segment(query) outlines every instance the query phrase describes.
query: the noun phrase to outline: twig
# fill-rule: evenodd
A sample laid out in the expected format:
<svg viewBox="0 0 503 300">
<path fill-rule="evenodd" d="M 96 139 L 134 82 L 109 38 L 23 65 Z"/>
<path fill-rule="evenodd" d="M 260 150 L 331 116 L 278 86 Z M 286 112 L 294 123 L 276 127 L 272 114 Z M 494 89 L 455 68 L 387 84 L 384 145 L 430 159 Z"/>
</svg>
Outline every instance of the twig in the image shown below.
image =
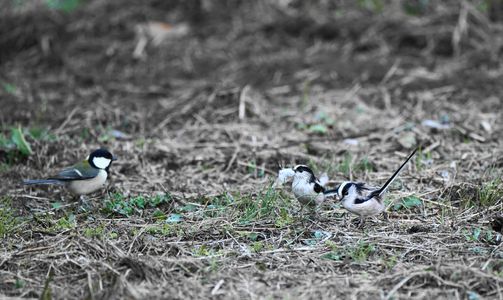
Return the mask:
<svg viewBox="0 0 503 300">
<path fill-rule="evenodd" d="M 249 84 L 248 86 L 247 84 L 242 90 L 240 94 L 239 100 L 239 104 L 238 113 L 239 120 L 244 120 L 245 118 L 246 104 L 246 100 L 247 94 L 250 88 Z"/>
<path fill-rule="evenodd" d="M 394 63 L 390 68 L 383 78 L 379 84 L 380 85 L 384 85 L 396 72 L 401 62 L 401 59 L 396 59 Z"/>
<path fill-rule="evenodd" d="M 240 149 L 240 147 L 238 143 L 235 147 L 235 151 L 234 151 L 232 156 L 229 162 L 224 170 L 224 172 L 228 172 L 234 163 L 239 153 Z"/>
<path fill-rule="evenodd" d="M 211 295 L 216 295 L 218 291 L 225 281 L 222 278 L 221 280 L 217 282 L 217 283 L 214 287 L 211 292 Z"/>
<path fill-rule="evenodd" d="M 396 292 L 406 283 L 414 277 L 420 275 L 425 274 L 425 272 L 417 272 L 410 274 L 410 275 L 403 279 L 397 284 L 392 288 L 386 297 L 386 300 L 387 300 L 391 299 Z"/>
<path fill-rule="evenodd" d="M 55 135 L 59 135 L 64 127 L 70 122 L 74 115 L 78 110 L 78 107 L 75 107 L 68 115 L 66 119 L 63 122 L 54 132 Z"/>
</svg>

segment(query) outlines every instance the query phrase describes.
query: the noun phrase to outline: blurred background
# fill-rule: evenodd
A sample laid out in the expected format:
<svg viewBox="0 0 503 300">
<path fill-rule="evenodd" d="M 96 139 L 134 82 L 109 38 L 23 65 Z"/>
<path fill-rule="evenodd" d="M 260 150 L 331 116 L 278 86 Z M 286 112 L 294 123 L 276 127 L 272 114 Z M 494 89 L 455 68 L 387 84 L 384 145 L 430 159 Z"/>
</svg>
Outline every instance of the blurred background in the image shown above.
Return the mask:
<svg viewBox="0 0 503 300">
<path fill-rule="evenodd" d="M 502 102 L 503 0 L 462 1 L 394 0 L 319 1 L 206 1 L 202 0 L 166 1 L 3 0 L 0 21 L 0 120 L 2 128 L 0 152 L 3 163 L 17 162 L 22 170 L 10 169 L 17 177 L 26 176 L 35 168 L 41 170 L 54 168 L 59 163 L 53 159 L 28 158 L 35 153 L 42 158 L 57 154 L 69 161 L 88 154 L 89 149 L 100 145 L 110 147 L 126 159 L 118 167 L 118 174 L 144 173 L 145 167 L 131 162 L 159 165 L 135 185 L 124 178 L 122 188 L 142 191 L 142 182 L 156 174 L 161 178 L 177 173 L 192 174 L 199 180 L 168 181 L 171 187 L 197 191 L 200 184 L 214 190 L 222 189 L 222 183 L 248 185 L 245 175 L 262 180 L 265 173 L 274 174 L 277 163 L 291 164 L 308 162 L 325 170 L 340 170 L 337 166 L 347 160 L 374 157 L 372 170 L 388 170 L 390 151 L 409 152 L 417 143 L 427 147 L 428 159 L 444 160 L 463 157 L 462 147 L 491 156 L 499 148 Z M 481 172 L 487 167 L 482 161 L 479 169 L 470 164 L 470 171 Z M 201 168 L 209 174 L 199 177 Z M 352 178 L 351 172 L 341 172 Z"/>
<path fill-rule="evenodd" d="M 452 83 L 454 88 L 469 87 L 477 90 L 478 96 L 486 97 L 500 91 L 495 84 L 501 74 L 503 3 L 498 0 L 462 1 L 396 0 L 318 1 L 271 0 L 267 1 L 208 1 L 202 0 L 170 1 L 1 0 L 0 53 L 2 112 L 2 123 L 9 124 L 14 122 L 48 124 L 63 121 L 76 103 L 84 109 L 91 108 L 101 101 L 112 107 L 141 111 L 152 117 L 150 121 L 160 120 L 171 107 L 169 103 L 184 99 L 207 98 L 212 95 L 231 99 L 246 85 L 265 92 L 294 95 L 310 92 L 350 88 L 356 84 L 381 86 L 385 83 L 391 84 L 390 103 L 407 99 L 407 93 L 419 89 L 441 87 Z M 213 106 L 224 109 L 226 102 L 221 100 Z M 178 112 L 180 117 L 195 111 Z M 57 106 L 57 114 L 50 113 L 53 106 Z M 133 127 L 149 126 L 134 123 Z"/>
</svg>

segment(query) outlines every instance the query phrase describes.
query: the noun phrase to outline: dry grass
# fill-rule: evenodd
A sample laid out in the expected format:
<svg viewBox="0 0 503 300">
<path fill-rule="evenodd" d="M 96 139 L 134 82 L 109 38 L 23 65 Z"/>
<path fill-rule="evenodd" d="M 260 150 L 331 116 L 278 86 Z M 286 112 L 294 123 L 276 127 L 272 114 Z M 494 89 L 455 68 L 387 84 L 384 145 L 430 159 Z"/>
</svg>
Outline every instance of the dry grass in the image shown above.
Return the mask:
<svg viewBox="0 0 503 300">
<path fill-rule="evenodd" d="M 47 130 L 54 138 L 28 138 L 34 153 L 27 158 L 12 157 L 0 148 L 0 235 L 0 290 L 5 296 L 103 299 L 118 298 L 320 298 L 453 299 L 503 298 L 501 234 L 491 229 L 491 220 L 502 211 L 502 108 L 501 24 L 489 22 L 472 4 L 457 5 L 449 2 L 430 8 L 428 16 L 411 17 L 386 6 L 393 18 L 348 5 L 342 15 L 324 2 L 295 9 L 270 0 L 246 4 L 228 3 L 226 9 L 214 4 L 200 8 L 206 16 L 188 35 L 158 46 L 148 45 L 142 58 L 132 58 L 137 44 L 135 25 L 149 19 L 178 22 L 195 17 L 182 5 L 158 7 L 154 0 L 129 7 L 112 0 L 107 9 L 117 14 L 96 14 L 105 4 L 93 0 L 72 15 L 56 14 L 67 24 L 41 12 L 37 20 L 49 28 L 45 36 L 53 48 L 28 47 L 30 39 L 21 40 L 24 51 L 15 51 L 1 64 L 2 132 L 8 134 L 11 125 Z M 277 191 L 270 189 L 278 165 L 305 163 L 328 173 L 333 183 L 348 179 L 362 180 L 377 185 L 383 183 L 416 143 L 424 145 L 414 161 L 406 169 L 387 195 L 389 220 L 375 219 L 362 231 L 346 221 L 339 203 L 327 202 L 313 221 L 303 216 L 288 189 Z M 104 145 L 120 158 L 113 166 L 108 190 L 93 196 L 94 210 L 82 213 L 70 195 L 56 188 L 33 189 L 20 186 L 21 178 L 42 177 L 81 158 L 98 145 Z M 7 14 L 15 26 L 34 16 L 33 10 Z M 445 129 L 426 127 L 423 120 L 444 120 Z"/>
</svg>

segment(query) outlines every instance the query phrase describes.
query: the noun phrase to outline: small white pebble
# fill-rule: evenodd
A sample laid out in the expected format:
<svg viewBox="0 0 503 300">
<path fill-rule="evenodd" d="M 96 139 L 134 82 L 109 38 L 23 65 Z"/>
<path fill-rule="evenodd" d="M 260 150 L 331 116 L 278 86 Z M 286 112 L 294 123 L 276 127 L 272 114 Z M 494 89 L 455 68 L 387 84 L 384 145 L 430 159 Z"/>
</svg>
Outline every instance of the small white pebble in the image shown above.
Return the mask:
<svg viewBox="0 0 503 300">
<path fill-rule="evenodd" d="M 344 139 L 344 141 L 343 142 L 348 145 L 355 146 L 356 146 L 360 143 L 359 142 L 357 139 L 353 139 L 349 138 L 348 139 Z"/>
</svg>

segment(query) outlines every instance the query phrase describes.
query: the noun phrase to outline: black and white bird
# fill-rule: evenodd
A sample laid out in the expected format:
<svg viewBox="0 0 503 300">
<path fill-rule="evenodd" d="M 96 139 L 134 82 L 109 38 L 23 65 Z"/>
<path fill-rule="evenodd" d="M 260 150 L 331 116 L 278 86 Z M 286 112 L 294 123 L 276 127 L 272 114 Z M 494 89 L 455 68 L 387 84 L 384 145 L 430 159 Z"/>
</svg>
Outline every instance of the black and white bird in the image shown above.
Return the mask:
<svg viewBox="0 0 503 300">
<path fill-rule="evenodd" d="M 324 174 L 318 180 L 311 168 L 305 165 L 298 165 L 293 168 L 288 168 L 280 170 L 277 180 L 275 184 L 276 185 L 285 183 L 288 179 L 293 178 L 292 185 L 292 191 L 299 202 L 304 206 L 311 207 L 315 207 L 323 203 L 327 196 L 336 196 L 336 190 L 326 190 L 325 185 L 328 181 L 328 177 Z"/>
<path fill-rule="evenodd" d="M 97 149 L 90 154 L 85 160 L 61 171 L 55 176 L 44 179 L 37 179 L 25 180 L 22 182 L 26 185 L 59 185 L 64 186 L 72 193 L 80 196 L 92 193 L 104 187 L 107 179 L 110 166 L 116 159 L 107 149 Z"/>
<path fill-rule="evenodd" d="M 382 197 L 390 185 L 396 178 L 407 163 L 414 155 L 417 152 L 418 148 L 416 148 L 380 189 L 369 187 L 364 183 L 347 181 L 342 183 L 336 188 L 338 197 L 342 203 L 343 207 L 352 213 L 357 214 L 360 218 L 359 226 L 363 226 L 366 217 L 377 215 L 385 211 L 385 206 Z"/>
</svg>

